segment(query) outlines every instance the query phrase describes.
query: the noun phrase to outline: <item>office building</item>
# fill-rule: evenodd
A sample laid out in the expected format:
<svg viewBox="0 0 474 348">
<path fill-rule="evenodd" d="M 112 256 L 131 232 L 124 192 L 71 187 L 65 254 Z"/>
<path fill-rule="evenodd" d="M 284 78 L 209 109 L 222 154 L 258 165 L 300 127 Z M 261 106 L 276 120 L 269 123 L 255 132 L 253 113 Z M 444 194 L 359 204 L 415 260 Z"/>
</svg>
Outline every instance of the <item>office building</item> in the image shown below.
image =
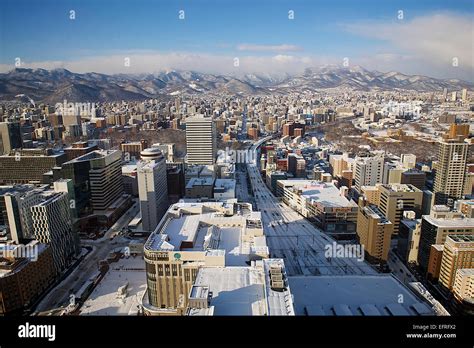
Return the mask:
<svg viewBox="0 0 474 348">
<path fill-rule="evenodd" d="M 53 257 L 54 266 L 57 273 L 60 273 L 66 269 L 73 260 L 74 256 L 78 254 L 80 249 L 78 236 L 73 229 L 72 219 L 70 213 L 70 202 L 66 193 L 50 192 L 43 195 L 43 201 L 35 206 L 31 207 L 31 212 L 35 239 L 42 243 L 50 245 Z"/>
<path fill-rule="evenodd" d="M 213 192 L 215 179 L 211 177 L 204 177 L 200 178 L 192 177 L 186 186 L 185 195 L 188 198 L 206 198 L 208 199 L 213 198 Z"/>
<path fill-rule="evenodd" d="M 356 159 L 355 164 L 355 187 L 359 193 L 361 190 L 361 186 L 373 186 L 378 183 L 382 183 L 383 175 L 384 159 L 380 156 L 375 157 L 361 157 Z"/>
<path fill-rule="evenodd" d="M 0 122 L 0 155 L 9 154 L 13 150 L 22 148 L 23 144 L 22 143 L 21 127 L 19 122 Z"/>
<path fill-rule="evenodd" d="M 403 262 L 407 264 L 411 263 L 413 264 L 417 264 L 418 260 L 419 243 L 420 239 L 421 227 L 421 219 L 415 219 L 415 213 L 406 211 L 403 218 L 400 222 L 397 243 L 397 252 L 399 257 Z"/>
<path fill-rule="evenodd" d="M 445 242 L 439 277 L 439 283 L 447 289 L 452 290 L 455 281 L 456 273 L 459 269 L 474 269 L 474 234 L 455 234 L 453 235 L 448 235 Z"/>
<path fill-rule="evenodd" d="M 187 161 L 188 164 L 193 164 L 212 165 L 215 163 L 216 155 L 216 132 L 214 123 L 212 118 L 201 115 L 197 115 L 197 116 L 186 118 L 186 139 Z"/>
<path fill-rule="evenodd" d="M 393 233 L 398 234 L 400 222 L 403 216 L 403 211 L 414 211 L 418 217 L 421 215 L 423 192 L 414 186 L 405 184 L 393 184 L 389 185 L 377 185 L 380 196 L 378 206 L 383 215 L 393 223 Z"/>
<path fill-rule="evenodd" d="M 469 269 L 459 269 L 457 270 L 453 287 L 453 291 L 455 298 L 461 301 L 474 298 L 474 267 Z"/>
<path fill-rule="evenodd" d="M 209 267 L 216 268 L 240 268 L 242 272 L 247 272 L 249 262 L 268 258 L 268 249 L 264 235 L 260 212 L 252 212 L 251 204 L 247 204 L 246 214 L 235 214 L 236 208 L 235 203 L 221 202 L 199 202 L 191 200 L 178 202 L 170 207 L 155 231 L 151 234 L 146 243 L 144 249 L 147 274 L 147 291 L 143 299 L 146 313 L 154 315 L 182 315 L 188 306 L 191 290 L 196 281 L 200 285 L 205 285 L 198 282 L 197 275 L 201 268 Z"/>
<path fill-rule="evenodd" d="M 53 151 L 52 149 L 18 149 L 0 157 L 0 184 L 25 184 L 29 183 L 38 184 L 43 183 L 45 173 L 50 172 L 53 168 L 61 166 L 67 160 L 66 155 L 62 152 Z"/>
<path fill-rule="evenodd" d="M 117 201 L 124 193 L 122 178 L 121 159 L 121 152 L 116 150 L 97 150 L 77 159 L 85 160 L 89 162 L 90 168 L 88 172 L 89 176 L 90 190 L 90 196 L 92 208 L 97 211 L 104 211 L 113 203 Z"/>
<path fill-rule="evenodd" d="M 167 172 L 165 159 L 160 149 L 152 147 L 142 151 L 142 158 L 151 158 L 153 159 L 140 160 L 137 165 L 138 187 L 140 206 L 143 228 L 144 231 L 154 231 L 160 220 L 168 208 L 168 201 Z"/>
<path fill-rule="evenodd" d="M 134 161 L 139 159 L 141 155 L 140 155 L 142 151 L 146 149 L 148 147 L 148 143 L 145 139 L 140 141 L 130 142 L 124 142 L 120 144 L 120 149 L 122 152 L 126 161 Z"/>
<path fill-rule="evenodd" d="M 24 310 L 27 309 L 35 303 L 56 278 L 56 272 L 53 262 L 52 247 L 34 240 L 25 245 L 0 244 L 0 248 L 3 252 L 0 256 L 0 316 L 15 315 L 22 315 Z M 8 249 L 8 253 L 4 251 Z"/>
<path fill-rule="evenodd" d="M 357 223 L 357 235 L 359 243 L 364 246 L 365 253 L 369 262 L 386 262 L 388 258 L 388 254 L 390 249 L 391 236 L 393 232 L 393 225 L 382 213 L 375 205 L 366 205 L 362 204 L 359 208 Z"/>
<path fill-rule="evenodd" d="M 282 197 L 282 200 L 292 208 L 307 218 L 313 221 L 327 233 L 332 235 L 336 238 L 343 239 L 354 237 L 356 231 L 356 227 L 358 207 L 355 202 L 345 197 L 344 192 L 344 186 L 340 189 L 336 188 L 333 184 L 307 180 L 296 179 L 294 180 L 281 180 L 277 181 L 277 196 Z"/>
<path fill-rule="evenodd" d="M 434 205 L 430 215 L 425 215 L 422 217 L 419 249 L 418 258 L 418 262 L 422 270 L 426 271 L 427 270 L 431 246 L 435 244 L 444 244 L 448 235 L 457 234 L 474 234 L 474 218 L 465 218 L 461 213 L 452 211 L 446 206 L 440 206 Z"/>
<path fill-rule="evenodd" d="M 34 233 L 32 224 L 31 207 L 41 202 L 41 195 L 47 186 L 38 187 L 26 185 L 0 186 L 0 233 L 3 241 L 12 241 L 18 244 L 26 240 L 34 239 Z"/>
<path fill-rule="evenodd" d="M 64 153 L 66 154 L 67 160 L 68 161 L 73 160 L 73 159 L 81 156 L 98 149 L 98 146 L 94 144 L 89 145 L 89 143 L 85 141 L 80 141 L 78 142 L 72 143 L 71 146 L 64 148 Z"/>
<path fill-rule="evenodd" d="M 450 199 L 458 199 L 462 197 L 463 193 L 466 175 L 466 167 L 469 145 L 461 140 L 455 140 L 450 139 L 439 142 L 438 146 L 437 161 L 434 185 L 435 204 L 439 205 L 448 203 Z"/>
</svg>

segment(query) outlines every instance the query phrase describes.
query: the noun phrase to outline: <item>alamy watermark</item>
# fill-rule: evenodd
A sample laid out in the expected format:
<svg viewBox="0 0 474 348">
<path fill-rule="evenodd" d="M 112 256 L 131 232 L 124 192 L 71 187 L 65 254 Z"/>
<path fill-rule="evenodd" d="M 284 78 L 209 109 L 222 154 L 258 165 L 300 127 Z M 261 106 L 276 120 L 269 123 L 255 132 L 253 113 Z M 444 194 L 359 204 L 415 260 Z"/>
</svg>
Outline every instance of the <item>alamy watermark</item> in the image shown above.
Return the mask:
<svg viewBox="0 0 474 348">
<path fill-rule="evenodd" d="M 364 246 L 359 244 L 339 244 L 335 242 L 331 244 L 325 244 L 325 256 L 327 259 L 332 258 L 354 258 L 358 260 L 356 261 L 363 262 L 365 254 L 364 251 Z"/>
<path fill-rule="evenodd" d="M 235 164 L 236 163 L 256 163 L 256 152 L 251 150 L 234 150 L 227 147 L 225 150 L 218 150 L 217 155 L 217 159 L 222 162 Z"/>
<path fill-rule="evenodd" d="M 59 103 L 59 102 L 55 104 L 55 109 L 56 113 L 65 116 L 75 116 L 84 114 L 88 115 L 92 114 L 92 111 L 96 109 L 95 103 L 69 102 L 66 100 L 64 100 L 63 103 Z"/>
<path fill-rule="evenodd" d="M 35 245 L 26 244 L 28 245 L 19 244 L 19 245 L 8 243 L 0 246 L 0 257 L 7 258 L 27 258 L 33 261 L 38 261 L 38 245 L 34 244 Z"/>
</svg>

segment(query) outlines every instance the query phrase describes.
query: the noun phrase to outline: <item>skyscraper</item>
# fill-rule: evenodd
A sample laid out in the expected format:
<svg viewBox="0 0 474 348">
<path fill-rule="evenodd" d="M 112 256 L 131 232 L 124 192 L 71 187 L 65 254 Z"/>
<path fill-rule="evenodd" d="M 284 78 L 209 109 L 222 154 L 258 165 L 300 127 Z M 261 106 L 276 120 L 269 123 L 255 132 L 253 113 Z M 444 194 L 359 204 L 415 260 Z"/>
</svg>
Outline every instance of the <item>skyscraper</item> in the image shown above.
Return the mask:
<svg viewBox="0 0 474 348">
<path fill-rule="evenodd" d="M 382 213 L 375 205 L 368 205 L 366 206 L 361 206 L 358 213 L 357 224 L 357 234 L 360 245 L 363 245 L 368 258 L 376 262 L 383 261 L 387 261 L 390 247 L 391 236 L 393 231 L 393 225 Z"/>
<path fill-rule="evenodd" d="M 0 122 L 0 154 L 9 154 L 11 150 L 23 147 L 22 146 L 22 140 L 20 128 L 20 122 Z"/>
<path fill-rule="evenodd" d="M 198 164 L 211 165 L 215 163 L 216 155 L 216 132 L 213 120 L 209 117 L 204 117 L 204 115 L 198 115 L 186 119 L 186 138 L 187 160 L 187 164 Z"/>
<path fill-rule="evenodd" d="M 466 177 L 466 166 L 468 154 L 468 144 L 459 139 L 448 139 L 441 141 L 438 145 L 436 172 L 434 184 L 435 204 L 446 204 L 449 199 L 457 199 L 462 197 L 463 193 L 465 177 Z"/>
<path fill-rule="evenodd" d="M 474 268 L 474 234 L 456 234 L 447 236 L 442 257 L 439 281 L 445 288 L 452 290 L 455 281 L 456 273 L 459 269 L 470 269 Z"/>
<path fill-rule="evenodd" d="M 355 186 L 358 192 L 361 192 L 361 186 L 373 186 L 378 183 L 382 183 L 384 159 L 380 156 L 375 157 L 367 157 L 357 158 L 355 165 Z"/>
<path fill-rule="evenodd" d="M 168 188 L 167 190 L 166 164 L 165 159 L 160 149 L 152 147 L 142 151 L 142 160 L 138 162 L 137 167 L 138 183 L 138 187 L 143 230 L 153 232 L 166 211 L 168 207 L 167 202 Z"/>
<path fill-rule="evenodd" d="M 403 216 L 403 211 L 414 211 L 420 215 L 421 215 L 423 192 L 414 186 L 413 185 L 399 184 L 393 184 L 389 185 L 378 185 L 378 189 L 380 193 L 379 204 L 379 208 L 383 215 L 393 223 L 393 233 L 398 234 L 400 222 Z"/>
<path fill-rule="evenodd" d="M 72 259 L 79 251 L 79 241 L 73 229 L 72 220 L 70 213 L 70 203 L 67 193 L 62 193 L 54 192 L 43 196 L 43 202 L 32 207 L 31 210 L 35 238 L 42 243 L 48 244 L 52 247 L 53 260 L 55 268 L 58 273 L 64 270 L 68 266 Z"/>
<path fill-rule="evenodd" d="M 94 210 L 105 210 L 124 193 L 121 168 L 121 152 L 116 150 L 112 150 L 108 151 L 95 151 L 90 154 L 96 154 L 94 158 L 90 160 L 90 165 L 89 176 L 90 182 L 91 202 Z"/>
</svg>

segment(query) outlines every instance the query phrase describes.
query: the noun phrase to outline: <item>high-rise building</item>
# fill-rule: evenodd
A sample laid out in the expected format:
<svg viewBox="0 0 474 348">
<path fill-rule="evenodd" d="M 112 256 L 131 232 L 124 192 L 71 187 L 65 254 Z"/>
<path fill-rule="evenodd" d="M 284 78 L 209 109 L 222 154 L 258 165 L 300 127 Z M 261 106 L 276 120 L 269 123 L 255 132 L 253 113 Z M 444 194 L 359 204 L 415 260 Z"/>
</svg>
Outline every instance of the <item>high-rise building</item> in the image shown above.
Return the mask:
<svg viewBox="0 0 474 348">
<path fill-rule="evenodd" d="M 234 204 L 221 202 L 188 202 L 182 201 L 170 207 L 155 231 L 151 234 L 144 246 L 144 254 L 147 276 L 147 292 L 143 298 L 143 305 L 146 314 L 157 315 L 176 315 L 185 314 L 187 308 L 196 308 L 194 302 L 198 297 L 205 302 L 215 302 L 216 314 L 229 314 L 228 309 L 219 308 L 219 293 L 232 290 L 239 291 L 249 286 L 249 274 L 253 272 L 257 277 L 251 277 L 262 291 L 270 291 L 269 295 L 262 294 L 261 300 L 284 293 L 272 290 L 284 286 L 284 274 L 279 274 L 280 283 L 276 284 L 276 279 L 267 279 L 265 274 L 270 275 L 270 269 L 265 267 L 265 263 L 276 261 L 272 259 L 265 260 L 269 256 L 263 229 L 260 213 L 252 211 L 251 205 L 244 203 L 247 213 L 234 215 Z M 265 306 L 253 306 L 261 315 L 272 315 L 274 299 Z M 232 307 L 234 315 L 248 309 L 248 299 L 242 299 Z M 213 294 L 206 292 L 204 299 L 194 293 L 204 290 L 205 285 Z M 254 261 L 264 263 L 261 273 L 253 265 L 249 266 Z M 287 315 L 293 313 L 292 307 L 290 311 L 285 310 L 279 315 Z M 207 273 L 200 276 L 201 271 Z M 265 279 L 269 282 L 265 286 Z"/>
<path fill-rule="evenodd" d="M 8 154 L 14 149 L 22 148 L 22 140 L 20 122 L 0 122 L 0 154 Z"/>
<path fill-rule="evenodd" d="M 204 117 L 204 115 L 198 115 L 186 119 L 186 138 L 187 160 L 187 164 L 198 164 L 211 165 L 215 163 L 216 155 L 216 132 L 214 123 L 212 117 Z"/>
<path fill-rule="evenodd" d="M 462 101 L 464 102 L 468 100 L 468 92 L 466 88 L 465 88 L 463 89 L 462 90 Z"/>
<path fill-rule="evenodd" d="M 421 227 L 421 219 L 415 219 L 415 212 L 404 212 L 404 218 L 400 222 L 398 235 L 397 250 L 398 255 L 402 261 L 407 264 L 412 263 L 417 263 L 419 246 L 420 235 Z"/>
<path fill-rule="evenodd" d="M 52 284 L 56 277 L 56 272 L 53 262 L 52 251 L 52 247 L 41 243 L 35 240 L 26 245 L 0 244 L 0 249 L 4 251 L 8 248 L 10 248 L 7 256 L 5 252 L 0 256 L 0 315 L 21 315 L 24 309 L 28 308 L 36 302 L 44 291 Z"/>
<path fill-rule="evenodd" d="M 413 154 L 402 154 L 401 157 L 401 161 L 403 166 L 408 169 L 415 168 L 416 164 L 416 156 Z"/>
<path fill-rule="evenodd" d="M 330 155 L 329 158 L 331 173 L 334 177 L 341 177 L 343 173 L 343 171 L 348 169 L 348 166 L 346 161 L 343 155 Z"/>
<path fill-rule="evenodd" d="M 457 91 L 453 91 L 451 97 L 451 101 L 454 102 L 457 100 Z"/>
<path fill-rule="evenodd" d="M 124 193 L 122 178 L 121 161 L 121 152 L 117 150 L 110 150 L 108 151 L 95 151 L 89 154 L 95 154 L 94 158 L 91 158 L 89 174 L 90 186 L 91 201 L 93 209 L 101 211 L 105 210 Z"/>
<path fill-rule="evenodd" d="M 141 214 L 142 220 L 143 230 L 153 232 L 169 206 L 167 206 L 168 197 L 166 164 L 165 159 L 160 149 L 152 147 L 142 151 L 142 158 L 149 158 L 144 160 L 140 160 L 137 165 L 138 187 Z"/>
<path fill-rule="evenodd" d="M 375 157 L 364 157 L 358 158 L 355 162 L 355 187 L 359 193 L 361 190 L 361 186 L 373 186 L 378 183 L 382 183 L 383 173 L 384 159 L 380 156 Z"/>
<path fill-rule="evenodd" d="M 12 186 L 0 186 L 0 228 L 5 232 L 0 232 L 7 240 L 11 240 L 18 244 L 23 242 L 24 239 L 34 239 L 34 233 L 32 224 L 31 207 L 41 202 L 41 195 L 45 188 L 45 187 L 36 188 L 32 185 L 16 185 Z"/>
<path fill-rule="evenodd" d="M 462 301 L 465 299 L 470 299 L 474 298 L 474 267 L 469 269 L 459 269 L 457 270 L 453 287 L 454 296 L 460 301 Z"/>
<path fill-rule="evenodd" d="M 70 213 L 70 204 L 67 193 L 59 192 L 50 192 L 43 195 L 43 201 L 35 206 L 31 207 L 31 212 L 33 223 L 33 228 L 35 237 L 39 242 L 50 245 L 52 250 L 54 266 L 58 274 L 67 267 L 80 250 L 79 239 L 73 228 L 72 219 Z"/>
<path fill-rule="evenodd" d="M 390 185 L 377 185 L 380 195 L 378 207 L 384 216 L 393 223 L 393 233 L 398 234 L 400 222 L 403 217 L 403 211 L 414 211 L 419 216 L 421 215 L 423 195 L 423 192 L 414 186 L 405 184 L 392 184 Z"/>
<path fill-rule="evenodd" d="M 474 268 L 474 234 L 455 234 L 453 235 L 448 235 L 445 242 L 444 247 L 439 278 L 440 284 L 451 291 L 455 281 L 456 272 L 460 269 L 470 269 Z"/>
<path fill-rule="evenodd" d="M 446 206 L 442 206 L 434 205 L 430 215 L 425 215 L 422 217 L 419 249 L 418 256 L 418 262 L 421 268 L 426 271 L 428 267 L 431 246 L 435 244 L 444 244 L 448 235 L 457 234 L 474 234 L 474 218 L 465 218 L 461 213 L 452 211 Z"/>
<path fill-rule="evenodd" d="M 436 171 L 434 185 L 435 204 L 446 204 L 450 198 L 454 200 L 462 197 L 463 193 L 466 175 L 466 167 L 469 145 L 461 140 L 448 139 L 441 141 L 438 145 L 438 149 Z"/>
<path fill-rule="evenodd" d="M 30 183 L 38 184 L 43 182 L 45 173 L 49 172 L 55 167 L 59 167 L 67 160 L 66 155 L 62 152 L 56 152 L 51 149 L 22 149 L 20 150 L 13 151 L 6 155 L 0 156 L 0 183 L 5 184 L 13 184 L 17 183 L 21 184 Z"/>
<path fill-rule="evenodd" d="M 359 242 L 363 246 L 369 261 L 379 262 L 382 261 L 387 261 L 390 248 L 391 236 L 393 232 L 393 224 L 387 219 L 385 217 L 375 205 L 369 205 L 365 206 L 361 206 L 358 213 L 357 224 L 357 234 Z"/>
</svg>

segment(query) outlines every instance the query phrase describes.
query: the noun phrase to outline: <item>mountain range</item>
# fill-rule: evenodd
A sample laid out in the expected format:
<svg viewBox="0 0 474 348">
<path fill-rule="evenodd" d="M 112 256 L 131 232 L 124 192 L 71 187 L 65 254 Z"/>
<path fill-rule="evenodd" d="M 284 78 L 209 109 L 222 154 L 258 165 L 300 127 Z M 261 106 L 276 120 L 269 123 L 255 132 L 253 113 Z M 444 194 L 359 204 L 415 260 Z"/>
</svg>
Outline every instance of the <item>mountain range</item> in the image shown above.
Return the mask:
<svg viewBox="0 0 474 348">
<path fill-rule="evenodd" d="M 9 72 L 0 74 L 0 100 L 14 100 L 16 95 L 25 94 L 37 101 L 53 104 L 65 100 L 73 102 L 80 101 L 96 102 L 126 100 L 141 100 L 159 97 L 169 97 L 192 94 L 262 95 L 294 92 L 315 91 L 326 89 L 341 88 L 364 91 L 383 90 L 410 90 L 422 92 L 441 91 L 446 88 L 450 91 L 459 90 L 463 88 L 473 89 L 473 83 L 455 79 L 440 79 L 419 75 L 408 75 L 397 72 L 386 72 L 370 71 L 358 66 L 347 68 L 329 65 L 315 68 L 306 68 L 302 74 L 291 75 L 247 74 L 239 76 L 232 76 L 173 70 L 150 74 L 123 74 L 109 75 L 91 72 L 82 74 L 71 72 L 65 69 L 50 70 L 17 68 Z"/>
</svg>

